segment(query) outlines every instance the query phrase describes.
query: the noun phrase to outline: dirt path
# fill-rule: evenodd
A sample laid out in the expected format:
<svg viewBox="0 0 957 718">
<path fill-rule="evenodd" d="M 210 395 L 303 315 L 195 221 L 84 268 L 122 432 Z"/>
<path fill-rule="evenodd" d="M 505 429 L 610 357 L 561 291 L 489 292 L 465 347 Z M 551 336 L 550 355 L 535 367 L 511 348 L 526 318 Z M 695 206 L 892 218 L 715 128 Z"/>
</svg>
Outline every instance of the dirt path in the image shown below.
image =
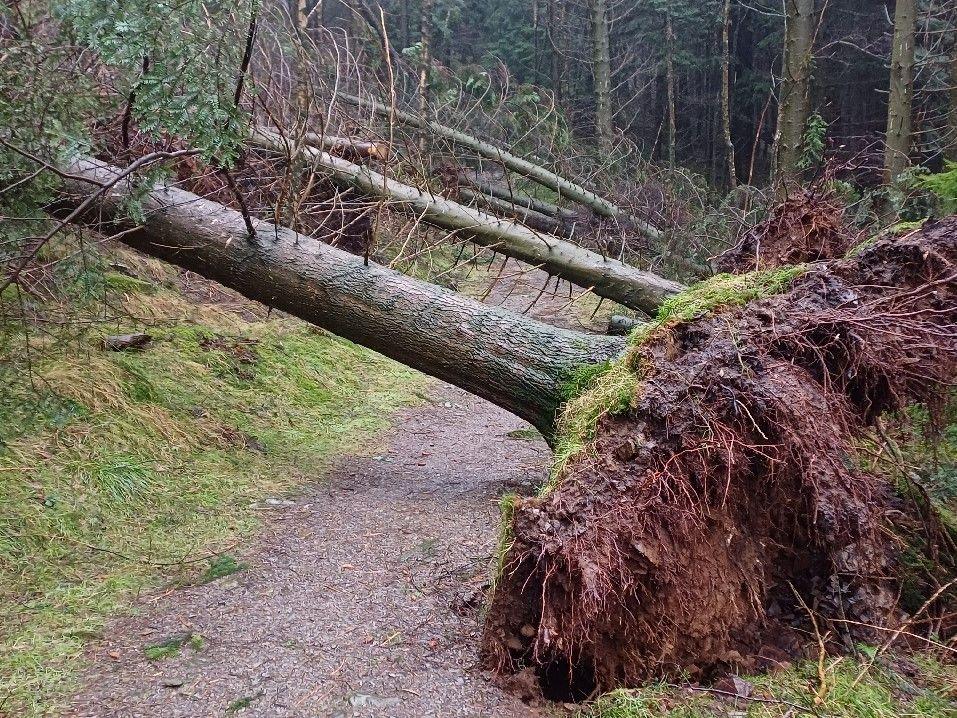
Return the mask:
<svg viewBox="0 0 957 718">
<path fill-rule="evenodd" d="M 140 616 L 116 621 L 93 649 L 84 687 L 66 716 L 87 718 L 245 715 L 306 718 L 371 715 L 392 717 L 463 716 L 506 718 L 541 714 L 493 686 L 476 665 L 479 634 L 478 604 L 495 541 L 497 497 L 510 490 L 527 493 L 541 480 L 548 453 L 543 443 L 508 437 L 509 433 L 526 425 L 505 412 L 448 385 L 435 384 L 430 403 L 399 415 L 381 456 L 344 459 L 328 482 L 289 502 L 269 506 L 264 529 L 240 555 L 249 568 L 209 584 L 181 589 L 140 604 Z M 154 663 L 145 658 L 144 647 L 190 631 L 204 638 L 200 651 L 185 645 L 178 656 Z"/>
</svg>

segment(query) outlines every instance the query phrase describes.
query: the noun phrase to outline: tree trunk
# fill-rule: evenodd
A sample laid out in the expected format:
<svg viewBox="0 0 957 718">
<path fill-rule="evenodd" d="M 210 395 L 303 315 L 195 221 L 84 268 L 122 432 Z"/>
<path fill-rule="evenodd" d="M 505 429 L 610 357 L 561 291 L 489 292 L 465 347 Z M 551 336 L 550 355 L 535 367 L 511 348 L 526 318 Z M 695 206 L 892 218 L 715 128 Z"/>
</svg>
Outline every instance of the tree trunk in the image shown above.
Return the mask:
<svg viewBox="0 0 957 718">
<path fill-rule="evenodd" d="M 506 184 L 490 182 L 468 173 L 459 173 L 459 181 L 483 193 L 509 202 L 519 207 L 531 209 L 535 211 L 561 220 L 565 222 L 574 222 L 580 218 L 577 212 L 559 207 L 555 205 L 527 195 L 520 191 L 514 190 Z"/>
<path fill-rule="evenodd" d="M 951 50 L 952 54 L 950 64 L 949 114 L 948 115 L 949 120 L 947 124 L 948 138 L 947 147 L 945 151 L 945 155 L 947 159 L 953 162 L 957 162 L 957 28 L 954 31 L 955 36 L 953 40 Z"/>
<path fill-rule="evenodd" d="M 329 173 L 332 179 L 339 184 L 354 188 L 365 194 L 382 198 L 398 209 L 436 227 L 462 235 L 481 245 L 541 268 L 547 272 L 584 287 L 589 287 L 598 295 L 648 313 L 654 313 L 663 300 L 682 290 L 682 285 L 605 257 L 553 236 L 537 232 L 515 221 L 505 220 L 388 178 L 364 166 L 357 165 L 305 145 L 300 151 Z M 290 150 L 281 136 L 259 128 L 250 138 L 254 144 L 285 154 Z"/>
<path fill-rule="evenodd" d="M 723 12 L 722 35 L 722 77 L 721 100 L 721 118 L 728 186 L 730 190 L 734 190 L 737 186 L 735 150 L 732 138 L 731 113 L 730 109 L 731 103 L 731 87 L 730 76 L 731 54 L 730 35 L 732 19 L 731 14 L 732 0 L 725 0 Z"/>
<path fill-rule="evenodd" d="M 645 221 L 628 215 L 623 209 L 593 192 L 540 166 L 513 154 L 501 148 L 454 129 L 397 109 L 393 115 L 396 121 L 434 134 L 470 150 L 482 157 L 492 160 L 504 167 L 556 192 L 561 196 L 588 207 L 597 214 L 604 217 L 619 219 L 633 224 L 636 229 L 653 241 L 660 241 L 663 237 L 662 231 Z M 375 114 L 387 119 L 393 116 L 390 106 L 371 99 L 365 99 L 339 92 L 338 97 L 346 102 L 371 109 Z"/>
<path fill-rule="evenodd" d="M 674 50 L 674 34 L 671 13 L 667 10 L 665 31 L 666 39 L 666 76 L 667 98 L 667 150 L 669 167 L 673 169 L 676 164 L 676 124 Z"/>
<path fill-rule="evenodd" d="M 798 167 L 802 152 L 803 138 L 810 112 L 810 86 L 813 52 L 815 0 L 785 0 L 786 21 L 782 78 L 779 94 L 779 109 L 775 148 L 776 183 L 781 194 L 787 193 L 788 186 L 798 179 L 800 172 Z"/>
<path fill-rule="evenodd" d="M 516 219 L 527 227 L 557 236 L 568 236 L 561 221 L 554 217 L 537 211 L 526 206 L 492 195 L 471 189 L 466 186 L 459 186 L 458 195 L 463 201 L 489 210 L 499 215 Z"/>
<path fill-rule="evenodd" d="M 890 76 L 885 161 L 885 180 L 891 182 L 908 166 L 912 141 L 912 122 L 913 80 L 915 56 L 915 37 L 917 4 L 916 0 L 897 0 Z"/>
<path fill-rule="evenodd" d="M 551 43 L 550 67 L 551 79 L 551 87 L 556 105 L 561 106 L 563 101 L 563 83 L 565 72 L 565 64 L 564 47 L 561 39 L 564 33 L 564 0 L 549 0 L 548 4 L 549 26 L 549 35 Z"/>
<path fill-rule="evenodd" d="M 430 81 L 432 38 L 432 31 L 433 27 L 432 16 L 434 0 L 421 0 L 420 33 L 420 57 L 418 98 L 419 102 L 418 112 L 420 117 L 426 121 L 430 120 Z M 420 161 L 426 162 L 428 153 L 428 137 L 427 133 L 421 133 L 419 140 Z"/>
<path fill-rule="evenodd" d="M 589 0 L 590 10 L 592 57 L 592 67 L 594 83 L 596 134 L 600 151 L 603 155 L 608 156 L 612 150 L 614 138 L 612 119 L 611 91 L 610 48 L 607 8 L 606 0 Z"/>
<path fill-rule="evenodd" d="M 123 230 L 118 239 L 131 247 L 210 278 L 254 300 L 289 313 L 495 403 L 533 424 L 547 436 L 553 429 L 555 412 L 562 400 L 562 387 L 577 367 L 617 357 L 627 344 L 621 338 L 588 335 L 552 327 L 479 302 L 376 265 L 303 235 L 266 222 L 256 222 L 256 238 L 250 242 L 240 213 L 174 187 L 157 187 L 143 194 L 127 179 L 101 195 L 84 221 L 91 224 L 107 223 L 108 232 Z M 67 168 L 70 175 L 64 182 L 64 205 L 74 207 L 97 192 L 98 186 L 111 181 L 121 171 L 96 160 L 81 159 Z M 139 227 L 128 218 L 127 203 L 136 195 L 146 219 Z"/>
</svg>

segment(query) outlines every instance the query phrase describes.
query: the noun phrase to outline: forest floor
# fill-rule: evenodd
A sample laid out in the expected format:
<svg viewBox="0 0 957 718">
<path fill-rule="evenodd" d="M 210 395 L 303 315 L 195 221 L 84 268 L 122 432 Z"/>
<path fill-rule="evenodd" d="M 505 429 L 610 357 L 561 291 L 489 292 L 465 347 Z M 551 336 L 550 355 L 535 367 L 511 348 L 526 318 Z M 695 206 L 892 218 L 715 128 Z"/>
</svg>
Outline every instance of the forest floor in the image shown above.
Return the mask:
<svg viewBox="0 0 957 718">
<path fill-rule="evenodd" d="M 530 493 L 542 479 L 548 452 L 542 440 L 526 440 L 525 424 L 505 412 L 446 384 L 435 384 L 426 405 L 400 413 L 379 455 L 344 459 L 327 479 L 296 496 L 264 506 L 264 529 L 238 554 L 243 570 L 207 584 L 163 592 L 143 600 L 136 616 L 115 621 L 92 649 L 85 686 L 66 715 L 75 718 L 101 716 L 222 716 L 246 708 L 255 716 L 531 716 L 539 713 L 492 685 L 478 666 L 479 617 L 495 542 L 499 495 L 511 491 Z M 160 659 L 149 660 L 149 646 L 182 644 Z"/>
</svg>

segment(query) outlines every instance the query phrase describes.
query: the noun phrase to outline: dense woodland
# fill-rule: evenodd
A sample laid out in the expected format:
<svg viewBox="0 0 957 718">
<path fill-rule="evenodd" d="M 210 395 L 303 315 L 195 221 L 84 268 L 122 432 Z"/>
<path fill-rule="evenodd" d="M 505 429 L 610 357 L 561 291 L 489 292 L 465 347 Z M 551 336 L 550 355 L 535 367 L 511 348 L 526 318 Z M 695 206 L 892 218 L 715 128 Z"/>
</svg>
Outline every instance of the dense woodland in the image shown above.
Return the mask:
<svg viewBox="0 0 957 718">
<path fill-rule="evenodd" d="M 550 459 L 537 488 L 462 479 L 489 531 L 433 540 L 480 546 L 448 574 L 475 588 L 468 599 L 442 597 L 431 610 L 470 627 L 473 685 L 498 686 L 496 710 L 525 711 L 525 701 L 594 718 L 739 715 L 760 716 L 947 716 L 957 700 L 957 429 L 957 0 L 242 0 L 8 0 L 0 11 L 0 657 L 0 715 L 59 715 L 108 622 L 158 585 L 201 587 L 251 567 L 227 553 L 269 522 L 254 512 L 297 503 L 274 495 L 309 491 L 339 455 L 355 453 L 401 409 L 428 395 L 422 458 L 464 451 L 435 444 L 460 405 L 438 399 L 418 370 L 490 403 L 524 426 L 494 440 L 509 462 L 508 440 L 531 438 Z M 415 517 L 457 515 L 459 494 L 442 505 L 384 510 L 328 527 L 376 567 L 362 578 L 394 572 L 404 583 L 390 594 L 433 596 L 365 540 Z M 206 629 L 145 646 L 147 667 L 194 654 L 221 668 L 234 658 Z M 380 705 L 401 715 L 445 714 L 442 708 L 354 693 L 348 709 Z M 424 632 L 421 622 L 369 640 L 329 669 Z M 342 583 L 342 565 L 319 560 L 312 572 L 358 602 L 377 587 Z M 232 715 L 266 698 L 251 691 L 208 709 Z M 371 505 L 399 485 L 394 475 L 365 486 Z M 289 691 L 318 688 L 280 675 Z M 184 685 L 164 674 L 162 690 Z"/>
</svg>

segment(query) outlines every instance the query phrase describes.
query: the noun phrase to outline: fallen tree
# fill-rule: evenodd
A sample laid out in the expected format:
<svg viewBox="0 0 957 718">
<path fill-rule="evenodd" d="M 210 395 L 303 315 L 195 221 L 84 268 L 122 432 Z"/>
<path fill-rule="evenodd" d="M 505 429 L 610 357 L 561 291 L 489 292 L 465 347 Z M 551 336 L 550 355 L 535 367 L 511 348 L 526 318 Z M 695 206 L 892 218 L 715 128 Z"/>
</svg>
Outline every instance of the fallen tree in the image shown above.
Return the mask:
<svg viewBox="0 0 957 718">
<path fill-rule="evenodd" d="M 622 338 L 588 335 L 552 327 L 411 278 L 302 235 L 270 223 L 255 221 L 256 237 L 249 239 L 241 213 L 174 187 L 158 187 L 141 195 L 125 179 L 93 202 L 94 211 L 84 218 L 107 231 L 123 231 L 119 239 L 129 246 L 208 277 L 248 297 L 301 318 L 486 399 L 529 421 L 547 435 L 553 429 L 555 412 L 562 401 L 563 387 L 581 366 L 610 359 L 625 349 Z M 115 181 L 121 170 L 98 161 L 83 158 L 70 166 L 64 184 L 63 206 L 74 207 L 96 196 L 99 186 Z M 137 229 L 127 217 L 128 202 L 135 192 L 147 221 Z"/>
<path fill-rule="evenodd" d="M 638 329 L 629 341 L 558 330 L 411 279 L 261 221 L 251 241 L 239 213 L 170 187 L 140 193 L 144 225 L 133 229 L 124 209 L 134 189 L 124 182 L 100 197 L 95 183 L 111 182 L 120 170 L 85 159 L 66 169 L 66 208 L 88 202 L 95 212 L 84 219 L 125 231 L 118 238 L 131 246 L 199 273 L 475 393 L 527 419 L 553 438 L 559 460 L 553 479 L 538 499 L 513 499 L 505 505 L 501 565 L 487 618 L 485 653 L 489 664 L 501 671 L 533 669 L 554 697 L 637 683 L 652 675 L 704 672 L 718 664 L 745 664 L 756 647 L 788 632 L 782 616 L 802 616 L 802 606 L 814 605 L 819 621 L 835 618 L 843 625 L 884 628 L 893 621 L 896 546 L 884 524 L 899 508 L 887 479 L 867 473 L 855 459 L 855 444 L 882 413 L 921 401 L 935 417 L 957 374 L 957 219 L 939 223 L 905 238 L 882 240 L 850 259 L 714 280 L 684 293 L 663 307 L 657 321 Z M 575 393 L 555 429 L 555 409 L 570 390 Z"/>
<path fill-rule="evenodd" d="M 339 92 L 338 98 L 357 106 L 367 108 L 385 119 L 394 118 L 403 124 L 431 133 L 468 149 L 480 156 L 489 159 L 518 174 L 532 180 L 564 197 L 587 207 L 600 216 L 607 218 L 625 220 L 650 239 L 659 242 L 664 236 L 661 230 L 648 222 L 631 216 L 615 204 L 592 191 L 541 166 L 511 153 L 497 146 L 434 121 L 427 121 L 413 114 L 391 107 L 373 99 L 366 99 Z"/>
<path fill-rule="evenodd" d="M 634 309 L 653 314 L 664 300 L 683 290 L 682 285 L 583 248 L 554 236 L 535 231 L 516 221 L 505 220 L 386 177 L 368 167 L 355 164 L 311 146 L 304 146 L 299 150 L 328 173 L 337 183 L 386 200 L 398 209 L 446 231 L 458 233 L 482 246 L 490 247 L 501 253 L 539 267 L 548 273 L 590 289 L 596 294 Z M 260 128 L 253 131 L 250 141 L 259 146 L 276 152 L 287 153 L 291 150 L 281 135 Z"/>
<path fill-rule="evenodd" d="M 535 198 L 517 190 L 512 189 L 508 185 L 484 180 L 471 173 L 463 172 L 458 174 L 459 182 L 473 188 L 479 192 L 509 202 L 517 207 L 526 208 L 555 218 L 564 222 L 573 222 L 581 218 L 578 213 Z"/>
</svg>

